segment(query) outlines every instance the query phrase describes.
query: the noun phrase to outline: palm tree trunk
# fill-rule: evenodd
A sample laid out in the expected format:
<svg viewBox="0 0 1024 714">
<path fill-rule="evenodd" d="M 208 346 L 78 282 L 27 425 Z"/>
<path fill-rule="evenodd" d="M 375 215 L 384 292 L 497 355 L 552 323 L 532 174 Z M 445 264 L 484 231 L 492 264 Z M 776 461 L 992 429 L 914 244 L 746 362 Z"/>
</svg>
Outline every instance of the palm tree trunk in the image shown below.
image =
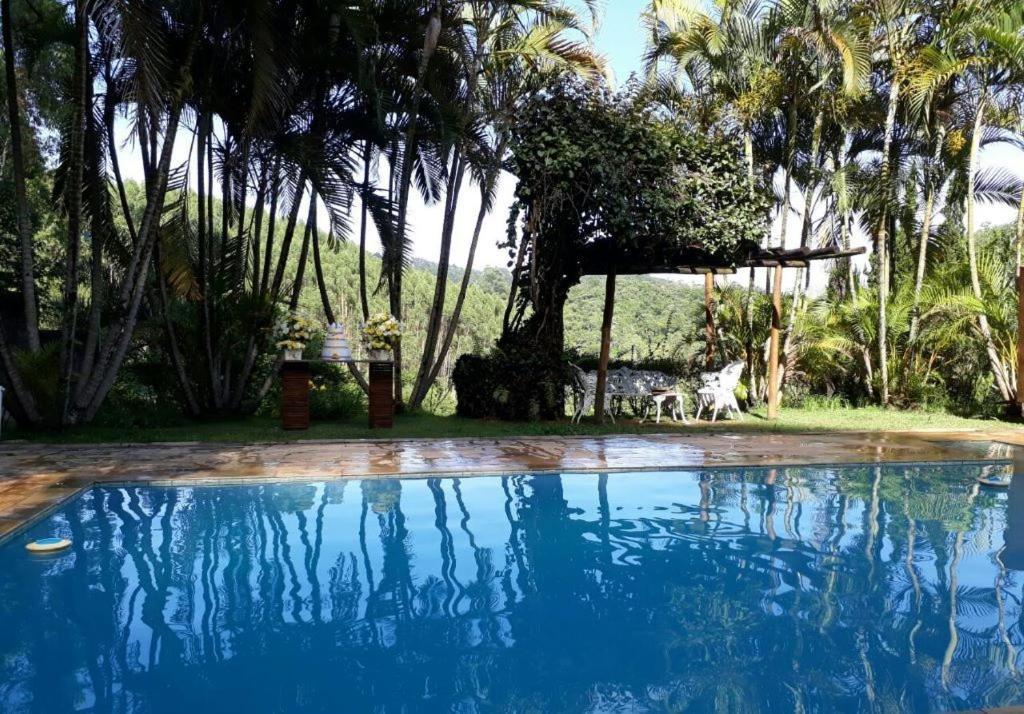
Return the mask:
<svg viewBox="0 0 1024 714">
<path fill-rule="evenodd" d="M 116 99 L 113 88 L 114 84 L 108 61 L 105 82 L 108 88 L 104 106 L 104 126 L 106 134 L 106 146 L 123 216 L 125 221 L 129 237 L 133 246 L 137 239 L 137 232 L 128 199 L 123 178 L 121 173 L 115 136 L 115 119 Z"/>
<path fill-rule="evenodd" d="M 395 243 L 392 247 L 391 272 L 389 283 L 389 304 L 392 316 L 398 321 L 402 321 L 402 293 L 403 263 L 401 255 L 406 237 L 408 206 L 410 196 L 413 164 L 417 143 L 416 132 L 425 77 L 433 54 L 437 47 L 441 31 L 440 5 L 436 5 L 427 26 L 415 84 L 413 88 L 413 100 L 408 114 L 398 190 L 399 199 Z M 396 411 L 404 410 L 402 370 L 402 339 L 399 335 L 393 342 L 394 376 L 394 399 Z"/>
<path fill-rule="evenodd" d="M 92 374 L 80 400 L 76 399 L 75 412 L 72 416 L 72 421 L 88 421 L 93 418 L 113 384 L 125 357 L 138 320 L 138 313 L 148 274 L 151 266 L 153 250 L 159 227 L 159 217 L 165 198 L 174 143 L 180 118 L 181 105 L 173 105 L 167 119 L 163 147 L 154 171 L 154 181 L 147 192 L 146 208 L 143 214 L 139 230 L 139 241 L 130 259 L 119 297 L 119 303 L 124 311 L 123 317 L 107 331 L 111 336 Z"/>
<path fill-rule="evenodd" d="M 8 403 L 7 407 L 19 421 L 23 419 L 31 426 L 40 426 L 43 420 L 33 395 L 24 380 L 10 344 L 7 339 L 2 317 L 0 317 L 0 364 L 3 368 L 7 383 L 14 398 L 14 404 Z"/>
<path fill-rule="evenodd" d="M 810 158 L 812 169 L 812 174 L 807 183 L 804 193 L 804 208 L 802 215 L 800 239 L 802 248 L 808 248 L 810 241 L 810 236 L 812 225 L 812 217 L 817 173 L 820 168 L 818 158 L 823 127 L 824 115 L 823 111 L 818 111 L 815 118 L 810 151 Z M 783 339 L 783 350 L 788 345 L 795 327 L 797 313 L 801 310 L 801 303 L 803 299 L 805 268 L 797 268 L 796 276 L 794 281 L 792 306 L 787 321 L 787 326 Z M 809 267 L 806 274 L 809 288 Z"/>
<path fill-rule="evenodd" d="M 223 269 L 225 256 L 227 251 L 229 229 L 233 219 L 234 205 L 232 198 L 232 163 L 236 160 L 233 154 L 231 140 L 231 133 L 229 129 L 225 128 L 222 145 L 221 182 L 221 205 L 219 247 L 218 255 L 219 261 L 215 264 Z M 216 277 L 220 277 L 219 270 Z M 211 184 L 213 179 L 211 174 Z"/>
<path fill-rule="evenodd" d="M 88 19 L 84 0 L 77 0 L 75 10 L 75 56 L 71 95 L 72 107 L 72 124 L 69 135 L 68 179 L 64 197 L 67 220 L 67 239 L 65 264 L 60 369 L 60 386 L 59 391 L 61 423 L 68 424 L 71 414 L 72 383 L 74 370 L 77 329 L 79 264 L 81 236 L 82 202 L 82 189 L 84 178 L 85 113 L 90 109 L 86 107 L 88 75 Z"/>
<path fill-rule="evenodd" d="M 270 199 L 267 232 L 262 271 L 259 285 L 258 296 L 263 297 L 267 291 L 270 277 L 270 270 L 273 254 L 273 247 L 281 181 L 280 172 L 280 157 L 275 157 L 270 180 Z"/>
<path fill-rule="evenodd" d="M 460 319 L 463 306 L 472 274 L 476 249 L 481 232 L 483 221 L 487 213 L 486 201 L 481 190 L 481 206 L 478 213 L 465 268 L 459 291 L 443 342 L 438 353 L 438 357 L 430 374 L 427 384 L 428 388 L 436 381 L 453 341 Z"/>
<path fill-rule="evenodd" d="M 369 318 L 369 306 L 367 292 L 366 269 L 366 245 L 368 213 L 365 197 L 370 189 L 370 176 L 373 147 L 371 141 L 366 141 L 363 157 L 364 170 L 363 175 L 363 200 L 361 200 L 361 218 L 358 262 L 359 290 L 360 302 L 364 321 Z"/>
<path fill-rule="evenodd" d="M 26 189 L 26 175 L 16 67 L 13 34 L 11 4 L 10 0 L 0 0 L 0 18 L 4 51 L 8 122 L 11 146 L 17 232 L 20 248 L 20 274 L 25 329 L 28 349 L 33 352 L 40 350 L 37 303 L 35 291 L 33 241 L 29 206 Z"/>
<path fill-rule="evenodd" d="M 937 131 L 936 142 L 933 151 L 932 162 L 925 171 L 926 198 L 919 240 L 917 265 L 915 279 L 909 335 L 909 342 L 912 348 L 918 333 L 920 317 L 920 300 L 927 261 L 927 252 L 930 235 L 937 189 L 936 182 L 936 172 L 941 156 L 945 133 L 945 127 L 940 124 Z"/>
<path fill-rule="evenodd" d="M 212 292 L 210 288 L 210 275 L 211 255 L 213 251 L 213 234 L 211 229 L 212 209 L 206 197 L 213 194 L 213 175 L 211 165 L 206 161 L 209 136 L 211 132 L 211 119 L 209 113 L 202 113 L 197 120 L 197 215 L 198 279 L 200 291 L 199 326 L 201 341 L 205 355 L 207 376 L 209 380 L 210 397 L 214 411 L 219 411 L 221 406 L 221 393 L 213 346 Z"/>
<path fill-rule="evenodd" d="M 794 100 L 790 106 L 788 113 L 787 128 L 787 146 L 784 171 L 784 189 L 781 210 L 781 220 L 779 242 L 779 247 L 785 250 L 788 231 L 789 214 L 791 209 L 792 187 L 792 177 L 796 153 L 797 129 L 797 108 Z"/>
<path fill-rule="evenodd" d="M 332 308 L 329 295 L 323 273 L 320 249 L 319 234 L 316 224 L 316 214 L 314 209 L 311 213 L 312 221 L 312 242 L 314 269 L 315 276 L 323 310 L 326 318 L 329 324 L 335 323 L 335 314 Z"/>
<path fill-rule="evenodd" d="M 851 238 L 853 221 L 850 192 L 846 170 L 849 164 L 853 138 L 851 132 L 844 127 L 844 137 L 842 147 L 836 149 L 835 160 L 837 172 L 842 172 L 841 223 L 841 239 L 843 250 L 849 250 L 851 245 Z M 845 262 L 847 289 L 851 297 L 856 295 L 857 289 L 856 277 L 852 259 L 846 257 Z"/>
<path fill-rule="evenodd" d="M 747 333 L 745 341 L 746 370 L 751 388 L 747 390 L 747 401 L 748 407 L 752 407 L 756 400 L 754 386 L 754 347 L 753 342 L 754 326 L 753 296 L 755 288 L 755 270 L 752 266 L 749 271 L 748 283 L 744 309 L 747 326 Z M 751 129 L 747 125 L 744 130 L 744 148 L 749 194 L 753 200 L 756 190 L 756 185 L 754 169 L 753 140 Z"/>
<path fill-rule="evenodd" d="M 81 374 L 88 374 L 91 370 L 96 357 L 101 332 L 105 293 L 105 279 L 103 273 L 103 243 L 108 239 L 107 228 L 114 221 L 109 211 L 109 194 L 107 185 L 100 185 L 98 179 L 104 175 L 100 163 L 102 155 L 101 135 L 91 112 L 86 114 L 85 136 L 87 160 L 90 164 L 89 171 L 93 185 L 86 186 L 91 223 L 90 238 L 90 301 L 85 343 L 82 354 Z M 92 79 L 87 82 L 87 107 L 92 105 Z M 76 397 L 81 388 L 82 382 L 76 384 Z"/>
<path fill-rule="evenodd" d="M 1019 275 L 1022 265 L 1022 252 L 1024 252 L 1024 185 L 1022 185 L 1021 196 L 1018 208 L 1018 213 L 1016 227 L 1016 271 Z"/>
<path fill-rule="evenodd" d="M 414 410 L 421 404 L 429 387 L 429 375 L 433 368 L 438 338 L 441 330 L 445 303 L 447 294 L 450 257 L 457 208 L 465 171 L 465 162 L 461 150 L 457 148 L 454 152 L 446 193 L 446 203 L 438 263 L 435 279 L 434 293 L 426 330 L 420 366 L 415 380 L 410 399 L 410 405 Z"/>
<path fill-rule="evenodd" d="M 299 174 L 293 199 L 293 203 L 289 211 L 288 220 L 282 240 L 272 283 L 270 287 L 269 298 L 271 302 L 276 301 L 280 293 L 295 231 L 303 193 L 305 188 L 306 178 L 305 170 L 301 169 Z"/>
<path fill-rule="evenodd" d="M 198 417 L 201 412 L 190 378 L 185 367 L 185 360 L 180 348 L 174 323 L 170 315 L 166 281 L 164 275 L 161 256 L 161 242 L 159 238 L 154 247 L 155 280 L 157 284 L 157 296 L 165 337 L 168 347 L 168 354 L 185 402 L 185 406 L 189 416 Z"/>
<path fill-rule="evenodd" d="M 980 147 L 984 116 L 988 96 L 983 92 L 977 107 L 971 144 L 968 168 L 967 187 L 966 227 L 968 255 L 972 290 L 977 301 L 984 300 L 978 271 L 977 250 L 975 231 L 975 191 L 977 164 Z M 1004 402 L 1012 401 L 1015 395 L 994 341 L 987 317 L 983 312 L 979 312 L 977 318 L 994 378 Z"/>
<path fill-rule="evenodd" d="M 253 223 L 251 231 L 252 253 L 252 295 L 258 294 L 261 269 L 261 251 L 262 231 L 268 182 L 268 174 L 269 168 L 266 162 L 262 162 L 259 178 L 259 184 L 257 188 L 256 203 L 254 210 Z"/>
<path fill-rule="evenodd" d="M 773 311 L 772 334 L 770 339 L 769 392 L 769 402 L 770 418 L 774 418 L 782 397 L 782 377 L 779 372 L 779 357 L 785 354 L 785 342 L 780 341 L 781 315 L 781 269 L 777 268 L 773 271 L 768 271 L 772 279 Z M 792 196 L 792 177 L 796 153 L 797 131 L 797 107 L 795 98 L 790 104 L 787 116 L 787 146 L 784 173 L 784 189 L 781 210 L 781 220 L 779 240 L 779 249 L 785 249 L 787 238 Z M 789 320 L 785 332 L 787 339 L 791 332 L 796 306 L 795 301 L 790 310 Z"/>
<path fill-rule="evenodd" d="M 810 150 L 810 163 L 812 170 L 805 193 L 805 204 L 802 218 L 801 235 L 801 248 L 809 247 L 812 225 L 815 191 L 816 191 L 821 168 L 820 153 L 824 119 L 824 112 L 820 110 L 816 114 L 812 134 L 812 140 Z M 799 287 L 802 275 L 805 279 L 802 289 L 809 289 L 810 281 L 810 267 L 806 268 L 799 268 L 796 283 Z"/>
<path fill-rule="evenodd" d="M 891 156 L 900 88 L 895 75 L 891 81 L 889 94 L 882 155 L 881 181 L 883 194 L 883 214 L 878 224 L 875 243 L 878 290 L 878 338 L 880 389 L 880 401 L 883 406 L 887 406 L 889 401 L 888 336 L 887 314 L 888 310 L 889 272 L 889 264 L 887 254 L 888 236 L 887 238 L 888 215 L 893 194 L 890 190 Z"/>
<path fill-rule="evenodd" d="M 315 222 L 316 201 L 314 197 L 315 193 L 311 196 L 309 213 L 306 224 L 304 234 L 297 265 L 295 281 L 292 287 L 292 293 L 289 302 L 289 310 L 294 311 L 297 309 L 304 281 L 306 265 L 308 261 L 308 256 L 312 232 Z"/>
</svg>

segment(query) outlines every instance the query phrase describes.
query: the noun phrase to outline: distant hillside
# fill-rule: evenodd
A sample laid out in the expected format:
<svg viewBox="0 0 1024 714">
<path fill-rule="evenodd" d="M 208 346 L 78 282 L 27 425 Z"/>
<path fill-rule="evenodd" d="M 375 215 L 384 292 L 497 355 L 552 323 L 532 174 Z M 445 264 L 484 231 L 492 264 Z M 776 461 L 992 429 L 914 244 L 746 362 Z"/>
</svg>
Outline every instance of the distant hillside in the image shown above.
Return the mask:
<svg viewBox="0 0 1024 714">
<path fill-rule="evenodd" d="M 673 281 L 642 276 L 618 277 L 612 335 L 612 358 L 684 358 L 701 349 L 699 343 L 703 322 L 703 295 L 702 290 Z M 605 290 L 605 278 L 589 276 L 571 291 L 565 314 L 566 348 L 576 349 L 585 354 L 596 354 L 599 350 Z"/>
</svg>

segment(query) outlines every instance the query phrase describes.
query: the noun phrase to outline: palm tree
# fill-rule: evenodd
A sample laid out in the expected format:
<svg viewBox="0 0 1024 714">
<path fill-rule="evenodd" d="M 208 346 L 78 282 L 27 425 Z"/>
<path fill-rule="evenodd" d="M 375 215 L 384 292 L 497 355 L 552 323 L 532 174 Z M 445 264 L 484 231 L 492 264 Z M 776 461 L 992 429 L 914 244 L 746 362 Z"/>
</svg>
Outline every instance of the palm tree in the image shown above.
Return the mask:
<svg viewBox="0 0 1024 714">
<path fill-rule="evenodd" d="M 742 133 L 749 190 L 754 197 L 758 182 L 755 154 L 765 155 L 765 147 L 756 146 L 755 135 L 758 125 L 769 122 L 782 98 L 783 84 L 782 75 L 772 60 L 775 50 L 774 28 L 768 23 L 769 7 L 760 1 L 736 2 L 731 0 L 717 2 L 709 13 L 704 5 L 686 0 L 652 0 L 642 17 L 650 37 L 646 59 L 648 81 L 664 92 L 668 88 L 673 94 L 686 89 L 679 86 L 686 81 L 695 92 L 711 94 L 724 101 L 726 112 L 737 122 Z M 755 303 L 754 294 L 755 271 L 751 268 L 745 302 L 746 327 L 744 331 L 749 337 L 754 334 Z M 745 344 L 748 377 L 754 386 L 754 343 Z M 675 74 L 667 79 L 659 74 L 659 67 L 665 59 L 672 63 Z M 748 399 L 753 400 L 758 390 L 750 388 Z"/>
<path fill-rule="evenodd" d="M 30 392 L 21 366 L 15 358 L 5 335 L 0 335 L 0 355 L 18 410 L 29 423 L 51 422 L 68 426 L 92 419 L 114 383 L 134 335 L 146 288 L 165 195 L 171 182 L 171 157 L 183 106 L 183 88 L 189 83 L 191 58 L 202 24 L 203 6 L 188 2 L 159 9 L 75 2 L 68 34 L 54 33 L 73 59 L 63 99 L 67 120 L 61 139 L 60 163 L 55 174 L 56 203 L 66 226 L 62 257 L 64 262 L 61 336 L 55 343 L 60 353 L 59 367 L 35 382 L 43 387 Z M 109 66 L 105 52 L 118 47 L 120 68 L 129 76 L 138 135 L 147 169 L 146 202 L 129 245 L 121 244 L 111 235 L 106 166 L 107 138 L 94 112 L 97 83 L 96 68 Z M 78 288 L 87 281 L 79 269 L 86 249 L 91 257 L 86 296 Z M 25 333 L 37 332 L 39 316 L 25 311 Z M 104 270 L 105 249 L 117 246 L 117 262 Z M 22 278 L 35 280 L 22 260 Z M 13 32 L 9 13 L 5 27 Z M 88 304 L 87 319 L 79 321 Z"/>
<path fill-rule="evenodd" d="M 551 73 L 570 72 L 594 78 L 601 73 L 602 61 L 588 46 L 566 38 L 567 33 L 578 30 L 589 42 L 589 31 L 579 14 L 563 3 L 546 0 L 479 0 L 469 3 L 464 22 L 459 26 L 460 112 L 463 121 L 451 147 L 445 211 L 433 300 L 429 313 L 421 361 L 410 399 L 410 407 L 419 408 L 443 366 L 459 323 L 459 318 L 471 275 L 475 251 L 484 220 L 493 203 L 493 196 L 506 154 L 512 118 L 519 101 L 538 90 Z M 467 169 L 473 173 L 480 190 L 480 204 L 459 293 L 443 339 L 441 333 L 447 290 L 450 251 L 458 202 Z"/>
<path fill-rule="evenodd" d="M 948 15 L 933 43 L 921 53 L 920 71 L 913 83 L 916 94 L 927 97 L 946 84 L 956 82 L 962 100 L 970 107 L 969 145 L 965 173 L 965 234 L 971 287 L 976 301 L 984 300 L 978 265 L 978 253 L 976 237 L 976 214 L 979 156 L 986 128 L 986 117 L 1003 95 L 1016 96 L 1010 89 L 1024 81 L 1024 39 L 1019 32 L 1024 11 L 1024 4 L 1016 3 L 1009 7 L 984 0 L 973 0 L 962 11 Z M 1006 364 L 1001 360 L 988 317 L 982 309 L 977 314 L 978 325 L 997 387 L 1004 402 L 1012 402 L 1016 390 Z"/>
<path fill-rule="evenodd" d="M 874 233 L 876 274 L 875 278 L 878 286 L 878 339 L 880 389 L 878 398 L 883 406 L 889 404 L 889 368 L 887 316 L 891 277 L 890 270 L 889 243 L 892 237 L 889 233 L 889 219 L 897 213 L 895 199 L 893 146 L 897 125 L 897 113 L 902 97 L 903 88 L 922 16 L 913 5 L 913 0 L 869 0 L 862 9 L 877 30 L 878 40 L 884 51 L 885 81 L 888 87 L 879 176 L 882 198 Z"/>
<path fill-rule="evenodd" d="M 17 232 L 20 248 L 21 290 L 28 349 L 35 353 L 41 348 L 38 325 L 38 311 L 35 292 L 34 257 L 30 212 L 26 189 L 26 174 L 19 87 L 16 64 L 16 53 L 14 45 L 13 16 L 11 9 L 11 0 L 0 0 L 0 22 L 2 26 L 2 38 L 4 49 L 6 100 L 10 138 Z"/>
</svg>

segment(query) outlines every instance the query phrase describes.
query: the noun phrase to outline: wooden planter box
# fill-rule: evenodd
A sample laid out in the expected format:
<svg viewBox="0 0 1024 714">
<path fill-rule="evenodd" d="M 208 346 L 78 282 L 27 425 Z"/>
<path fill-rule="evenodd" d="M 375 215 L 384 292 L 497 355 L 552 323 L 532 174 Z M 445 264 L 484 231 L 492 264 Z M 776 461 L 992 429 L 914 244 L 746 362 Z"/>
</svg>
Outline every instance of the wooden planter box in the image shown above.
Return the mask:
<svg viewBox="0 0 1024 714">
<path fill-rule="evenodd" d="M 282 428 L 286 430 L 304 430 L 309 428 L 310 422 L 309 390 L 310 374 L 310 367 L 307 361 L 284 361 L 280 373 L 282 378 L 281 407 Z"/>
<path fill-rule="evenodd" d="M 374 429 L 382 428 L 389 429 L 394 427 L 394 367 L 393 362 L 369 362 L 369 428 Z"/>
</svg>

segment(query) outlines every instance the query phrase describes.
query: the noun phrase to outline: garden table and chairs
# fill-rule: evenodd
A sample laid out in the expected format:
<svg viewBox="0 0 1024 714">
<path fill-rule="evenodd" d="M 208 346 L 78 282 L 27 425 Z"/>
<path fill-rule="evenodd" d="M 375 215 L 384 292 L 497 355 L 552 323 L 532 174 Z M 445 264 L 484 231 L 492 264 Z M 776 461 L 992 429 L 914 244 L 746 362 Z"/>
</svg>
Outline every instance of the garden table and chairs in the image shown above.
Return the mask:
<svg viewBox="0 0 1024 714">
<path fill-rule="evenodd" d="M 647 420 L 653 407 L 656 414 L 656 423 L 660 423 L 661 416 L 664 410 L 674 419 L 687 422 L 684 410 L 682 393 L 678 390 L 675 378 L 660 372 L 651 370 L 634 370 L 626 367 L 609 371 L 606 384 L 605 413 L 614 421 L 616 411 L 620 409 L 624 402 L 629 402 L 633 408 L 634 413 L 642 413 L 641 421 Z M 587 372 L 574 365 L 571 388 L 575 405 L 573 422 L 577 423 L 595 406 L 597 388 L 597 372 Z"/>
<path fill-rule="evenodd" d="M 607 372 L 604 411 L 614 421 L 616 413 L 620 413 L 624 403 L 629 403 L 634 413 L 640 415 L 640 422 L 646 421 L 654 410 L 654 421 L 659 424 L 663 413 L 675 420 L 689 423 L 685 413 L 684 395 L 675 377 L 653 370 L 638 370 L 625 367 Z M 697 420 L 705 410 L 712 410 L 712 421 L 716 421 L 721 411 L 742 418 L 735 394 L 744 366 L 742 362 L 734 362 L 717 372 L 706 372 L 701 375 L 701 387 L 696 390 Z M 573 422 L 577 423 L 595 406 L 597 387 L 597 372 L 584 370 L 573 364 L 573 375 L 570 387 L 574 405 Z"/>
</svg>

